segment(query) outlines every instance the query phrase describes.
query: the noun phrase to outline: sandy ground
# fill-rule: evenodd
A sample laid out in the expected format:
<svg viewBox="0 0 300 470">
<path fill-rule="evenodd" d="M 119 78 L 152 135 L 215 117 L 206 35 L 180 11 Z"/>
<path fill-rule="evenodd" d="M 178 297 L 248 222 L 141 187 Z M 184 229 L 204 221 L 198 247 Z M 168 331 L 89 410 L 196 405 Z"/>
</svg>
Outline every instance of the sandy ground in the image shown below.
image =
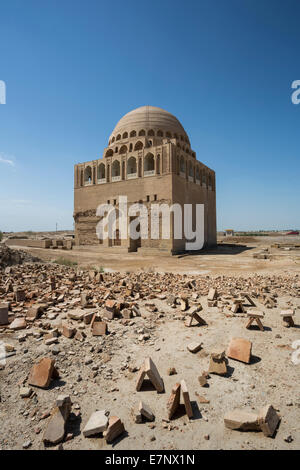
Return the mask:
<svg viewBox="0 0 300 470">
<path fill-rule="evenodd" d="M 260 237 L 250 238 L 250 242 L 244 244 L 242 236 L 239 243 L 219 240 L 218 249 L 198 254 L 191 254 L 170 256 L 166 254 L 151 254 L 142 256 L 138 253 L 128 253 L 111 250 L 107 251 L 103 250 L 98 246 L 74 247 L 72 251 L 31 248 L 22 248 L 46 261 L 54 261 L 62 257 L 77 263 L 81 267 L 102 267 L 107 270 L 136 272 L 138 270 L 162 272 L 184 273 L 188 274 L 213 275 L 227 274 L 234 275 L 248 275 L 252 273 L 268 274 L 273 273 L 281 274 L 286 273 L 297 273 L 300 269 L 300 249 L 288 251 L 270 247 L 275 243 L 300 243 L 300 237 L 278 237 Z M 267 248 L 272 256 L 272 259 L 260 260 L 254 258 L 252 254 Z"/>
</svg>

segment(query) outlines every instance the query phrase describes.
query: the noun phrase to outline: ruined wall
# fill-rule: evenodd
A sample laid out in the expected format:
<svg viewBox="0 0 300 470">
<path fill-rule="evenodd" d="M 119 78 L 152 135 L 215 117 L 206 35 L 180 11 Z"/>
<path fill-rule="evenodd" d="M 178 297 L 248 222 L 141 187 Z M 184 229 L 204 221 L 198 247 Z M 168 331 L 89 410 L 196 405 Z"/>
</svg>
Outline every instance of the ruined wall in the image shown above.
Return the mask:
<svg viewBox="0 0 300 470">
<path fill-rule="evenodd" d="M 24 246 L 42 248 L 48 248 L 52 245 L 52 241 L 51 239 L 45 240 L 40 240 L 20 239 L 9 239 L 7 240 L 6 241 L 6 245 L 11 246 Z"/>
</svg>

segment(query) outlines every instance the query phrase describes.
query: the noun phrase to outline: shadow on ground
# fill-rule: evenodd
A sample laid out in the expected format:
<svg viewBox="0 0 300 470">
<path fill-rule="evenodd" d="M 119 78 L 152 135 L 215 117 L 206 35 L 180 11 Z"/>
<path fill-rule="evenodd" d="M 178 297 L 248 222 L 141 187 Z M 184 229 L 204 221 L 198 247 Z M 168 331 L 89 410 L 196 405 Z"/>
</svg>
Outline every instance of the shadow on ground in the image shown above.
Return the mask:
<svg viewBox="0 0 300 470">
<path fill-rule="evenodd" d="M 197 250 L 187 252 L 178 254 L 177 257 L 179 258 L 183 258 L 188 256 L 203 255 L 236 255 L 249 250 L 253 250 L 254 247 L 250 247 L 245 245 L 235 244 L 227 244 L 223 243 L 225 244 L 218 244 L 216 248 L 209 249 Z"/>
</svg>

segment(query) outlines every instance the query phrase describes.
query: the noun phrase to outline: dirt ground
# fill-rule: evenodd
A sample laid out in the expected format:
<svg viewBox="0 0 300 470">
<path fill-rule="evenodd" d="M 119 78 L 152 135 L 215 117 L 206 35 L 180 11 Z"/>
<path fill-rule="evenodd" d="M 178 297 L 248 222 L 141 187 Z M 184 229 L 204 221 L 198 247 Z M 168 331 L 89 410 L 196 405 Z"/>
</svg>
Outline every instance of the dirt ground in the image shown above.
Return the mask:
<svg viewBox="0 0 300 470">
<path fill-rule="evenodd" d="M 249 242 L 245 244 L 245 237 L 234 237 L 235 240 L 219 239 L 217 249 L 198 254 L 188 254 L 171 256 L 163 253 L 142 255 L 138 253 L 128 253 L 112 249 L 106 252 L 98 246 L 73 247 L 72 251 L 21 247 L 25 250 L 46 261 L 54 261 L 61 258 L 76 262 L 79 267 L 87 268 L 100 267 L 108 271 L 133 272 L 140 270 L 144 271 L 167 272 L 206 275 L 216 275 L 225 274 L 246 276 L 252 273 L 268 274 L 273 273 L 281 274 L 286 272 L 293 273 L 298 273 L 300 269 L 300 248 L 288 251 L 271 247 L 274 243 L 291 244 L 300 244 L 300 237 L 252 237 Z M 253 258 L 253 254 L 262 250 L 269 250 L 272 259 L 260 260 Z"/>
<path fill-rule="evenodd" d="M 18 384 L 29 371 L 34 361 L 49 354 L 51 348 L 32 336 L 19 344 L 17 337 L 19 332 L 0 337 L 1 341 L 7 341 L 15 346 L 16 354 L 8 359 L 8 366 L 0 372 L 1 402 L 0 449 L 22 449 L 24 442 L 30 441 L 30 449 L 43 449 L 42 436 L 47 424 L 47 419 L 40 419 L 40 414 L 51 410 L 59 393 L 67 393 L 72 397 L 73 409 L 78 415 L 69 420 L 68 431 L 73 437 L 62 445 L 64 449 L 112 449 L 117 450 L 154 449 L 300 449 L 300 365 L 292 362 L 293 342 L 300 339 L 300 296 L 284 295 L 284 278 L 290 285 L 300 282 L 300 250 L 285 251 L 270 247 L 274 240 L 256 240 L 248 245 L 219 246 L 218 250 L 201 255 L 142 257 L 137 254 L 113 254 L 97 253 L 95 248 L 75 249 L 71 251 L 27 249 L 47 262 L 62 257 L 77 262 L 79 267 L 102 267 L 107 271 L 134 272 L 138 271 L 182 273 L 196 279 L 204 277 L 213 284 L 216 280 L 225 282 L 232 277 L 240 277 L 247 292 L 249 279 L 259 274 L 279 291 L 276 308 L 268 308 L 255 299 L 257 309 L 265 312 L 263 332 L 256 328 L 245 329 L 247 320 L 245 314 L 225 315 L 216 307 L 207 307 L 207 295 L 198 295 L 203 308 L 201 315 L 207 322 L 206 326 L 186 327 L 179 307 L 174 309 L 158 297 L 150 300 L 158 309 L 152 314 L 146 307 L 146 300 L 138 302 L 142 316 L 133 318 L 125 326 L 118 318 L 108 322 L 109 334 L 105 338 L 88 335 L 83 344 L 60 335 L 55 357 L 61 378 L 53 383 L 49 390 L 34 389 L 36 396 L 28 399 L 20 398 Z M 262 432 L 240 432 L 227 429 L 224 425 L 224 414 L 234 408 L 257 410 L 267 404 L 272 404 L 282 419 L 273 438 L 265 437 Z M 197 378 L 208 368 L 210 351 L 217 347 L 226 347 L 233 336 L 249 339 L 253 343 L 251 364 L 246 364 L 229 359 L 229 372 L 227 377 L 210 374 L 207 387 L 201 387 Z M 104 409 L 121 418 L 127 432 L 110 445 L 101 437 L 83 438 L 82 430 L 91 414 L 96 409 Z M 168 423 L 166 405 L 173 385 L 183 379 L 187 382 L 195 418 L 189 420 L 182 410 Z M 166 392 L 158 394 L 148 383 L 140 392 L 135 391 L 136 371 L 148 355 L 153 359 L 164 382 Z M 131 415 L 132 408 L 137 408 L 140 399 L 149 405 L 155 415 L 154 423 L 135 424 Z M 296 309 L 295 328 L 284 328 L 279 312 L 288 306 Z M 272 259 L 260 260 L 253 258 L 253 253 L 268 248 Z M 194 355 L 187 350 L 187 345 L 195 341 L 203 342 L 202 349 Z M 53 327 L 58 324 L 65 312 L 61 312 L 53 323 Z M 167 375 L 170 367 L 175 367 L 177 374 Z M 205 397 L 210 403 L 203 404 L 199 396 Z M 141 341 L 140 336 L 146 333 L 149 339 Z"/>
</svg>

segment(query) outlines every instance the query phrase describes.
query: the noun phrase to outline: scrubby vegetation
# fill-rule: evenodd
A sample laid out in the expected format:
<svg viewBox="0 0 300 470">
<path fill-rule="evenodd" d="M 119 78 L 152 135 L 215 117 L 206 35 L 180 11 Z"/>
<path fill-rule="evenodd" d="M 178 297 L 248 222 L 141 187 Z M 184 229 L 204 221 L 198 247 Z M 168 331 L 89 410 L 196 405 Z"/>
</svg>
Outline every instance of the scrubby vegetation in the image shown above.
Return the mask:
<svg viewBox="0 0 300 470">
<path fill-rule="evenodd" d="M 61 257 L 57 258 L 59 259 L 54 260 L 54 263 L 61 265 L 68 266 L 70 267 L 77 266 L 78 263 L 76 262 L 74 262 L 65 258 Z"/>
</svg>

